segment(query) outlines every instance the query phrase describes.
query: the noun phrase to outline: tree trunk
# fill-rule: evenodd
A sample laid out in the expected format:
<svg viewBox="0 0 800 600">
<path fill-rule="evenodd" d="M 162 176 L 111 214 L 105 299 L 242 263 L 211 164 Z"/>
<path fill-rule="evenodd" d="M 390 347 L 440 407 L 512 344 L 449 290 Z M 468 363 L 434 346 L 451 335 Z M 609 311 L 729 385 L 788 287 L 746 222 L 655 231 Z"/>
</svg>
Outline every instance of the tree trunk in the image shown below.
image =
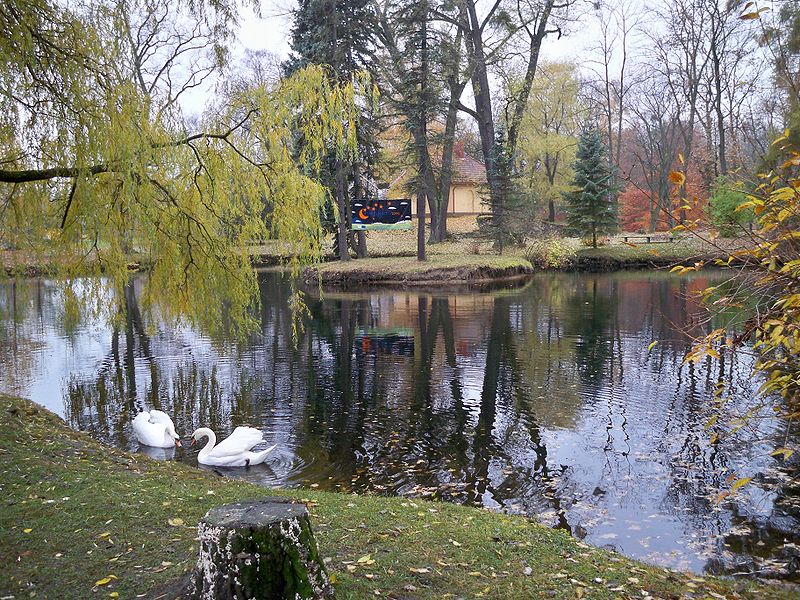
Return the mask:
<svg viewBox="0 0 800 600">
<path fill-rule="evenodd" d="M 465 40 L 473 69 L 471 77 L 475 106 L 475 113 L 478 125 L 490 196 L 493 224 L 498 234 L 498 250 L 502 254 L 503 245 L 503 217 L 505 198 L 497 161 L 495 130 L 487 67 L 482 36 L 483 28 L 477 14 L 475 1 L 466 2 L 469 26 Z"/>
<path fill-rule="evenodd" d="M 417 156 L 418 162 L 417 201 L 417 218 L 418 222 L 417 243 L 417 261 L 426 261 L 425 232 L 425 203 L 428 195 L 433 192 L 428 183 L 429 171 L 428 173 L 429 161 L 427 142 L 427 112 L 426 107 L 428 91 L 427 86 L 428 55 L 427 36 L 427 27 L 429 7 L 426 2 L 423 8 L 424 12 L 422 22 L 420 57 L 420 80 L 419 107 L 418 111 L 419 117 L 416 126 L 418 143 Z"/>
<path fill-rule="evenodd" d="M 460 65 L 463 31 L 460 27 L 457 32 L 449 65 L 448 80 L 449 97 L 445 122 L 445 127 L 442 150 L 441 168 L 438 191 L 438 202 L 437 209 L 431 218 L 436 220 L 436 226 L 431 233 L 431 242 L 441 242 L 445 240 L 447 235 L 447 213 L 449 209 L 450 191 L 452 175 L 453 156 L 460 98 L 466 86 L 466 81 L 460 82 Z"/>
<path fill-rule="evenodd" d="M 539 17 L 535 32 L 530 37 L 530 45 L 527 69 L 523 81 L 522 89 L 519 96 L 515 101 L 514 110 L 508 133 L 508 153 L 514 161 L 520 127 L 532 87 L 538 64 L 542 42 L 547 34 L 547 24 L 556 0 L 546 0 L 545 4 Z"/>
<path fill-rule="evenodd" d="M 337 158 L 335 168 L 336 199 L 338 214 L 337 231 L 339 255 L 339 260 L 346 261 L 350 259 L 347 236 L 347 227 L 348 217 L 347 212 L 348 208 L 345 193 L 345 180 L 343 166 L 341 160 Z"/>
<path fill-rule="evenodd" d="M 361 166 L 357 160 L 353 165 L 354 195 L 355 199 L 366 199 L 367 195 L 362 184 L 362 177 Z M 362 230 L 358 230 L 356 233 L 356 254 L 358 258 L 366 258 L 368 255 L 367 251 L 366 232 Z M 350 214 L 350 225 L 352 229 L 352 214 Z"/>
<path fill-rule="evenodd" d="M 726 152 L 726 136 L 724 118 L 722 110 L 722 102 L 721 75 L 720 68 L 721 58 L 718 56 L 716 43 L 712 43 L 712 59 L 714 74 L 715 97 L 714 106 L 716 115 L 718 135 L 718 148 L 719 170 L 721 175 L 726 175 L 728 171 Z"/>
<path fill-rule="evenodd" d="M 200 550 L 198 561 L 193 574 L 193 599 L 221 600 L 246 598 L 295 599 L 320 599 L 333 597 L 333 590 L 313 536 L 306 506 L 283 500 L 269 499 L 230 504 L 212 508 L 201 521 L 198 527 Z"/>
</svg>

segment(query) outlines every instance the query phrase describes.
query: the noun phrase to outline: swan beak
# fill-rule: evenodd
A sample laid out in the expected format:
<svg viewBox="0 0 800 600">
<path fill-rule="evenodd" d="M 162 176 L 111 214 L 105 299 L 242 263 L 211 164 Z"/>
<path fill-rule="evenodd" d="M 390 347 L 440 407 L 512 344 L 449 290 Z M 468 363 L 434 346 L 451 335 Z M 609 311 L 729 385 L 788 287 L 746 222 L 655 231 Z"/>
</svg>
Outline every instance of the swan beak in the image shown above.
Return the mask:
<svg viewBox="0 0 800 600">
<path fill-rule="evenodd" d="M 190 444 L 190 446 L 194 446 L 196 443 L 196 439 L 194 438 L 192 438 L 192 440 Z"/>
<path fill-rule="evenodd" d="M 180 439 L 176 439 L 175 442 L 175 446 L 178 447 L 182 447 L 182 443 Z"/>
</svg>

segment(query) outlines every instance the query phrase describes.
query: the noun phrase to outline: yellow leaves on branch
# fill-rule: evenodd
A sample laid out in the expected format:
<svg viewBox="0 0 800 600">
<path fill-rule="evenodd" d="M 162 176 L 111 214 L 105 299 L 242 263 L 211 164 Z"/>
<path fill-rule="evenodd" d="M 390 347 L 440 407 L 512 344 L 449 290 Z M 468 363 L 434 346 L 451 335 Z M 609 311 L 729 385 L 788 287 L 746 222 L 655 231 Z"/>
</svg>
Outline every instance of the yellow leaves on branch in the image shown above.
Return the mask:
<svg viewBox="0 0 800 600">
<path fill-rule="evenodd" d="M 670 272 L 676 272 L 680 275 L 684 275 L 691 272 L 698 272 L 702 269 L 705 264 L 705 261 L 699 261 L 690 266 L 676 265 L 670 269 Z"/>
<path fill-rule="evenodd" d="M 669 181 L 673 184 L 677 186 L 681 186 L 685 183 L 686 177 L 684 173 L 677 171 L 670 171 L 669 176 Z"/>
<path fill-rule="evenodd" d="M 698 340 L 684 358 L 683 364 L 696 363 L 708 356 L 715 359 L 720 359 L 720 351 L 715 347 L 727 343 L 726 332 L 722 327 L 714 330 L 700 340 Z"/>
<path fill-rule="evenodd" d="M 766 12 L 771 8 L 765 7 L 752 11 L 750 9 L 755 7 L 755 2 L 747 2 L 744 7 L 742 14 L 738 17 L 742 20 L 755 20 L 760 19 L 761 15 Z"/>
</svg>

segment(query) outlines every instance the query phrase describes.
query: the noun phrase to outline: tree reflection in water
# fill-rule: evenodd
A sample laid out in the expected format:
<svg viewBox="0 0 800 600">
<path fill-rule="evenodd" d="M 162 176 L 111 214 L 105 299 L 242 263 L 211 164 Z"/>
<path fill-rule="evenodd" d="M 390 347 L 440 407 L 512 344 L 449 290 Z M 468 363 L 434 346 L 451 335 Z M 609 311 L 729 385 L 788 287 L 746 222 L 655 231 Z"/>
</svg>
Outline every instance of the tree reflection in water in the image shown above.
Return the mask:
<svg viewBox="0 0 800 600">
<path fill-rule="evenodd" d="M 722 379 L 736 394 L 729 409 L 741 412 L 755 391 L 746 357 L 729 357 L 717 364 L 681 366 L 690 339 L 686 331 L 697 326 L 690 294 L 709 285 L 708 276 L 678 279 L 664 274 L 542 275 L 523 288 L 478 292 L 425 293 L 404 291 L 326 292 L 321 299 L 311 291 L 303 333 L 293 341 L 286 282 L 276 274 L 262 275 L 261 330 L 244 343 L 209 338 L 202 332 L 144 322 L 135 280 L 125 291 L 125 319 L 114 327 L 88 321 L 69 331 L 59 319 L 62 301 L 45 280 L 0 286 L 2 389 L 26 393 L 62 413 L 71 425 L 121 447 L 137 449 L 129 424 L 136 411 L 149 406 L 170 412 L 183 435 L 204 424 L 224 435 L 242 423 L 258 426 L 278 449 L 265 467 L 237 471 L 238 476 L 271 485 L 318 485 L 322 488 L 431 497 L 525 513 L 600 545 L 611 545 L 630 555 L 670 565 L 698 569 L 753 569 L 783 551 L 783 538 L 797 542 L 797 489 L 788 487 L 762 443 L 730 437 L 711 447 L 705 429 L 715 385 Z M 742 470 L 761 473 L 736 501 L 718 506 L 710 500 L 729 473 Z M 781 425 L 767 419 L 759 422 L 756 438 L 768 439 Z M 194 451 L 176 451 L 175 459 L 196 462 Z M 63 406 L 54 406 L 45 394 L 64 398 Z"/>
</svg>

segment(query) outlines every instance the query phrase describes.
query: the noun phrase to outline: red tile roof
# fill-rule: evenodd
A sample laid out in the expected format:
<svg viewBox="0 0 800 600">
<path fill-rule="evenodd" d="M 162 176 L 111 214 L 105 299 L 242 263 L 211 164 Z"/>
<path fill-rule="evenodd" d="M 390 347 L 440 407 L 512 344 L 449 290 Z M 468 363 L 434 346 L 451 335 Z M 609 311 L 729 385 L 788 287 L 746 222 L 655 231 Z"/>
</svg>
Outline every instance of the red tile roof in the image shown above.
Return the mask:
<svg viewBox="0 0 800 600">
<path fill-rule="evenodd" d="M 463 143 L 460 142 L 455 145 L 453 153 L 453 163 L 452 184 L 459 184 L 469 183 L 482 184 L 486 184 L 487 180 L 486 175 L 486 169 L 483 163 L 471 157 L 465 153 Z"/>
</svg>

